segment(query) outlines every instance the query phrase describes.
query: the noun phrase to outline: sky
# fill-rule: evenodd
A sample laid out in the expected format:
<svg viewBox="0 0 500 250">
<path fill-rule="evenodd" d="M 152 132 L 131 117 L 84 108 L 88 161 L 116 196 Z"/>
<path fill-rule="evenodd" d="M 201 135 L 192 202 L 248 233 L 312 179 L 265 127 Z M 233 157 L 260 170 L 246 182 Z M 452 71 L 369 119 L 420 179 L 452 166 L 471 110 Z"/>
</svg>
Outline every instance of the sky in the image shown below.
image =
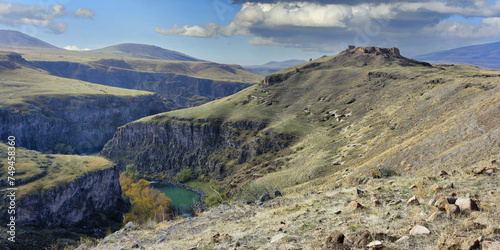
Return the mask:
<svg viewBox="0 0 500 250">
<path fill-rule="evenodd" d="M 122 43 L 138 43 L 154 45 L 181 52 L 200 59 L 223 63 L 246 65 L 263 64 L 267 62 L 294 59 L 306 60 L 339 53 L 349 45 L 362 46 L 398 47 L 403 55 L 408 57 L 470 45 L 500 41 L 500 1 L 473 0 L 408 0 L 404 1 L 386 0 L 326 0 L 306 1 L 284 0 L 127 0 L 16 0 L 6 1 L 0 0 L 0 29 L 17 30 L 62 48 L 77 50 L 97 49 Z"/>
</svg>

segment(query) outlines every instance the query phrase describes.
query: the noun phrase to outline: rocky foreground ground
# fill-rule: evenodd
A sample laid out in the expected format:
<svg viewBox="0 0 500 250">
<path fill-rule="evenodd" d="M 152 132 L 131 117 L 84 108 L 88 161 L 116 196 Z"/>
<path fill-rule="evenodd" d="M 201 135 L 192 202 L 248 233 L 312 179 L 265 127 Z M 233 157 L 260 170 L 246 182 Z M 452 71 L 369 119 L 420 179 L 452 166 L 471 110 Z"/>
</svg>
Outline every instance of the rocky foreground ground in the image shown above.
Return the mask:
<svg viewBox="0 0 500 250">
<path fill-rule="evenodd" d="M 275 197 L 271 194 L 272 199 L 262 202 L 223 204 L 217 207 L 213 207 L 196 217 L 158 223 L 150 223 L 140 226 L 133 223 L 127 224 L 123 229 L 108 236 L 95 246 L 88 244 L 81 245 L 78 249 L 336 249 L 500 249 L 500 191 L 496 160 L 476 165 L 467 170 L 441 170 L 434 173 L 425 173 L 409 176 L 394 176 L 386 178 L 369 178 L 361 180 L 361 184 L 350 187 L 339 187 L 334 183 L 318 186 L 316 191 L 284 191 L 282 196 Z M 349 178 L 349 172 L 346 168 L 345 178 Z"/>
</svg>

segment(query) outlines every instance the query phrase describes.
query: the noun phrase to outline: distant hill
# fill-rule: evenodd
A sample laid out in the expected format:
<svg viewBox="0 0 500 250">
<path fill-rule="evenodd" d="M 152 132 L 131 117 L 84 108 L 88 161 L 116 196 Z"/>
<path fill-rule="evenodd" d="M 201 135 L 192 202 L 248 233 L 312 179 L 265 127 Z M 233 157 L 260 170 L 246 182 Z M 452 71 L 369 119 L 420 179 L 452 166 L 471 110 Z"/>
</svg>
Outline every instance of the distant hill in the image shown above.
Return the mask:
<svg viewBox="0 0 500 250">
<path fill-rule="evenodd" d="M 129 43 L 125 43 L 94 50 L 92 51 L 121 57 L 126 57 L 146 59 L 166 60 L 177 61 L 202 61 L 202 60 L 183 54 L 179 52 L 162 48 L 157 46 L 141 44 Z"/>
<path fill-rule="evenodd" d="M 280 62 L 276 61 L 272 61 L 262 65 L 252 65 L 244 66 L 245 69 L 253 73 L 265 76 L 266 75 L 279 71 L 292 66 L 306 62 L 305 60 L 297 60 L 291 59 L 293 60 L 280 61 Z"/>
<path fill-rule="evenodd" d="M 435 52 L 423 55 L 417 56 L 414 59 L 426 61 L 433 63 L 443 63 L 466 64 L 475 65 L 484 68 L 496 69 L 500 69 L 500 41 L 495 43 L 491 43 L 464 47 L 448 50 Z"/>
<path fill-rule="evenodd" d="M 55 49 L 61 49 L 38 39 L 17 31 L 9 30 L 0 30 L 0 49 L 23 49 L 32 48 Z"/>
</svg>

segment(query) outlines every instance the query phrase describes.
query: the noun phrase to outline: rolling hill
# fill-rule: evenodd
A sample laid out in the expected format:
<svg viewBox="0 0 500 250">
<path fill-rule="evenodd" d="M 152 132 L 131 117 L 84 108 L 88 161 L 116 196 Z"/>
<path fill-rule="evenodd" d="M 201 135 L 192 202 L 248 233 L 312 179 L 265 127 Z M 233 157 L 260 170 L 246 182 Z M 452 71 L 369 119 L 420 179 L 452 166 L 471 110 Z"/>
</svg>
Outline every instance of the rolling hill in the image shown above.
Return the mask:
<svg viewBox="0 0 500 250">
<path fill-rule="evenodd" d="M 37 39 L 15 31 L 3 31 L 8 37 L 0 41 L 0 48 L 5 47 L 7 51 L 12 50 L 10 40 L 20 40 L 23 47 L 18 47 L 14 50 L 18 52 L 27 60 L 31 62 L 31 66 L 44 70 L 55 76 L 79 80 L 116 87 L 154 92 L 174 103 L 176 108 L 190 107 L 233 94 L 260 81 L 262 77 L 249 72 L 238 65 L 229 65 L 203 61 L 178 52 L 161 48 L 156 46 L 140 44 L 121 44 L 92 51 L 70 51 L 54 47 Z"/>
<path fill-rule="evenodd" d="M 458 64 L 465 64 L 478 66 L 483 68 L 496 69 L 500 69 L 500 42 L 495 42 L 497 43 L 492 43 L 477 45 L 470 46 L 448 50 L 435 52 L 423 55 L 418 56 L 414 57 L 419 60 L 423 60 L 428 61 L 433 63 Z"/>
<path fill-rule="evenodd" d="M 33 66 L 33 62 L 27 61 L 19 54 L 12 52 L 0 52 L 0 135 L 3 142 L 9 136 L 15 136 L 19 144 L 26 148 L 43 152 L 47 152 L 71 154 L 87 154 L 100 151 L 102 147 L 113 135 L 116 128 L 129 122 L 145 116 L 174 109 L 177 106 L 152 92 L 132 90 L 101 85 L 83 81 L 58 77 L 50 74 Z"/>
<path fill-rule="evenodd" d="M 99 53 L 121 57 L 133 58 L 148 59 L 160 60 L 175 61 L 203 61 L 193 57 L 174 51 L 151 45 L 128 43 L 111 46 L 91 51 L 92 52 Z"/>
<path fill-rule="evenodd" d="M 0 30 L 0 49 L 5 50 L 14 50 L 35 49 L 39 49 L 62 50 L 48 43 L 22 33 L 17 31 L 7 30 Z"/>
<path fill-rule="evenodd" d="M 403 57 L 396 48 L 359 47 L 346 50 L 335 56 L 324 57 L 288 68 L 267 76 L 262 82 L 233 95 L 196 107 L 150 116 L 121 127 L 100 153 L 123 167 L 132 164 L 147 177 L 158 180 L 175 175 L 183 169 L 190 168 L 200 176 L 222 187 L 221 197 L 228 197 L 230 203 L 211 209 L 192 220 L 163 223 L 152 229 L 139 230 L 131 234 L 142 239 L 134 243 L 127 242 L 128 233 L 118 232 L 105 238 L 97 248 L 131 247 L 133 243 L 144 247 L 160 248 L 166 246 L 183 249 L 195 247 L 222 249 L 240 245 L 244 248 L 285 249 L 363 249 L 373 242 L 395 249 L 449 249 L 457 245 L 467 249 L 487 241 L 494 241 L 500 221 L 496 214 L 499 210 L 498 163 L 500 159 L 500 71 L 482 69 L 473 66 L 433 65 Z M 464 200 L 480 204 L 481 209 L 462 206 Z M 412 235 L 417 227 L 426 227 L 424 235 Z M 273 190 L 280 190 L 285 196 L 273 195 Z M 165 233 L 169 235 L 163 242 L 159 240 Z"/>
</svg>

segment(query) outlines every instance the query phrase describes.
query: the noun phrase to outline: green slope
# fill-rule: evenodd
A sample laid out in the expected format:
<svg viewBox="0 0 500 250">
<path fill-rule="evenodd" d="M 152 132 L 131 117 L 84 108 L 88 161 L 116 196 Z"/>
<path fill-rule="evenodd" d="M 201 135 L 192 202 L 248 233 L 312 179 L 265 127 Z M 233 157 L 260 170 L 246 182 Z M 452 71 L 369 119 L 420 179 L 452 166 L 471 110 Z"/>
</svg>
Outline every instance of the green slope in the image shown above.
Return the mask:
<svg viewBox="0 0 500 250">
<path fill-rule="evenodd" d="M 116 136 L 105 148 L 105 154 L 114 159 L 141 164 L 133 158 L 118 158 L 126 152 L 141 156 L 142 160 L 151 159 L 152 168 L 143 167 L 147 171 L 175 168 L 181 162 L 199 171 L 222 179 L 229 193 L 236 196 L 251 193 L 251 187 L 264 186 L 271 188 L 304 188 L 320 184 L 336 186 L 343 183 L 349 185 L 370 176 L 377 168 L 388 168 L 409 174 L 446 168 L 461 169 L 480 161 L 498 157 L 500 150 L 494 140 L 486 139 L 499 134 L 500 77 L 498 72 L 466 66 L 436 66 L 402 57 L 398 50 L 364 47 L 345 51 L 336 56 L 322 58 L 292 67 L 266 77 L 264 81 L 231 96 L 196 107 L 150 116 L 120 128 Z M 161 129 L 191 127 L 195 134 L 167 135 L 159 141 L 149 141 L 148 127 Z M 178 146 L 175 158 L 160 158 L 163 142 Z M 142 131 L 140 144 L 127 146 L 128 137 Z M 221 131 L 221 142 L 204 142 L 213 132 L 208 131 Z M 183 140 L 196 140 L 191 145 Z M 349 178 L 342 177 L 347 169 Z"/>
</svg>

